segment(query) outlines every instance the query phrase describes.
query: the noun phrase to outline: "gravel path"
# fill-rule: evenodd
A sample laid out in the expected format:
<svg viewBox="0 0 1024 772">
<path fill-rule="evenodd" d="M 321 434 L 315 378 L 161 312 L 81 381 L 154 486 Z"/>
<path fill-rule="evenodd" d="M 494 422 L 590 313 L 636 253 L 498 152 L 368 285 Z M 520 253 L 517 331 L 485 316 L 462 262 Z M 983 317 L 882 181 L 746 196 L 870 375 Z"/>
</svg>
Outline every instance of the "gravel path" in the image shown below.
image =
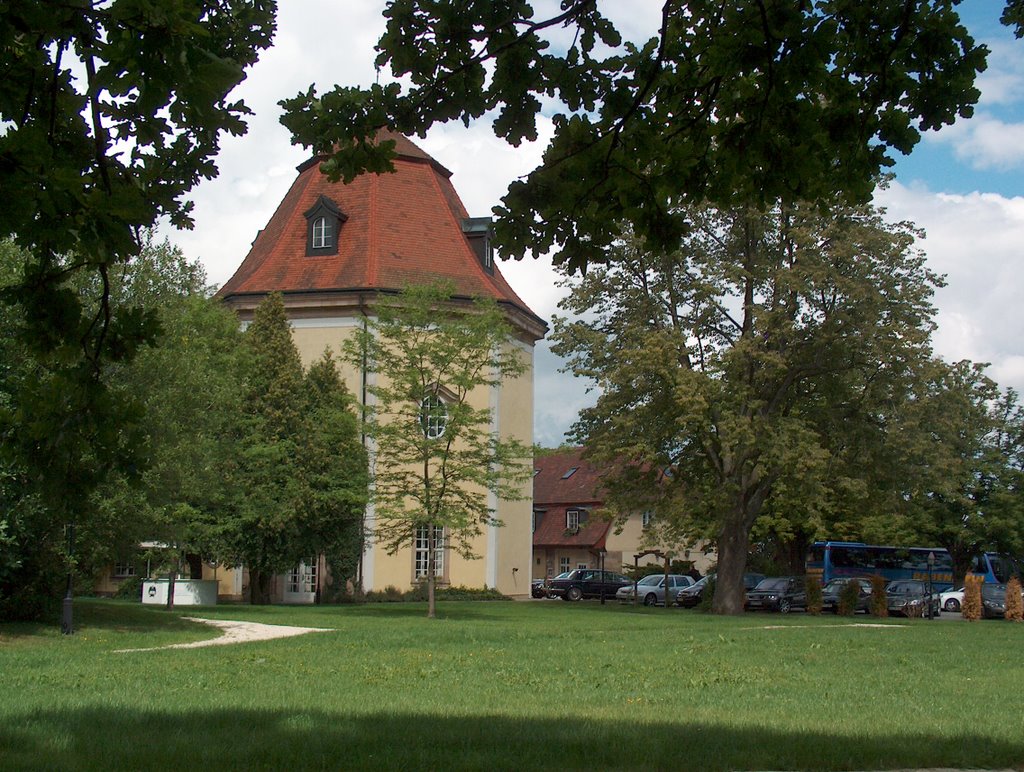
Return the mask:
<svg viewBox="0 0 1024 772">
<path fill-rule="evenodd" d="M 187 620 L 211 625 L 222 630 L 222 635 L 216 638 L 188 643 L 180 643 L 157 647 L 115 650 L 115 653 L 120 653 L 174 649 L 196 648 L 209 646 L 235 644 L 253 641 L 259 641 L 296 636 L 308 633 L 334 631 L 330 628 L 313 628 L 264 624 L 252 622 L 183 617 Z"/>
</svg>

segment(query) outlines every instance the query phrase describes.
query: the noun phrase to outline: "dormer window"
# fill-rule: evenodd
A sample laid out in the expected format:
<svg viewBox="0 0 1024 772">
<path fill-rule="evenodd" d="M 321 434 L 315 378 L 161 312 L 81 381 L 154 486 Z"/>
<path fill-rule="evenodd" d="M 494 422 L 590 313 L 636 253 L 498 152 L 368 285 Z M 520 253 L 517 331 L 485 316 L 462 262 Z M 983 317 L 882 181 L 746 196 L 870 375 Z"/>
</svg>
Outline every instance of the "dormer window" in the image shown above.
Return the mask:
<svg viewBox="0 0 1024 772">
<path fill-rule="evenodd" d="M 313 206 L 303 214 L 307 221 L 307 256 L 328 255 L 337 254 L 340 228 L 348 218 L 340 210 L 335 203 L 325 196 L 321 195 Z"/>
<path fill-rule="evenodd" d="M 491 217 L 467 218 L 462 221 L 462 230 L 481 265 L 487 273 L 493 274 L 494 268 L 494 261 L 491 226 L 492 222 Z"/>
</svg>

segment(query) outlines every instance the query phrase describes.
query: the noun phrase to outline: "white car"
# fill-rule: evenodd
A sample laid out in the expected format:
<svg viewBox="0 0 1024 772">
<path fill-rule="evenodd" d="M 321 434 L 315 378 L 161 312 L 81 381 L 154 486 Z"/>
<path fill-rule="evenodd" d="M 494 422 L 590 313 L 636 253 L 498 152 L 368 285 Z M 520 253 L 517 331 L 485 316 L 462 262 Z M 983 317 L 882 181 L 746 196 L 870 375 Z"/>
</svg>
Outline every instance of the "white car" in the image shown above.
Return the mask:
<svg viewBox="0 0 1024 772">
<path fill-rule="evenodd" d="M 944 592 L 940 593 L 940 608 L 945 611 L 952 612 L 958 612 L 961 610 L 964 593 L 964 587 L 957 589 L 951 589 Z"/>
<path fill-rule="evenodd" d="M 663 605 L 665 601 L 665 574 L 654 574 L 643 577 L 637 584 L 638 595 L 644 606 Z M 693 579 L 686 575 L 669 574 L 668 577 L 670 597 L 674 598 L 680 590 L 693 584 Z M 634 585 L 630 584 L 619 589 L 616 593 L 616 598 L 621 602 L 632 602 L 634 595 Z"/>
</svg>

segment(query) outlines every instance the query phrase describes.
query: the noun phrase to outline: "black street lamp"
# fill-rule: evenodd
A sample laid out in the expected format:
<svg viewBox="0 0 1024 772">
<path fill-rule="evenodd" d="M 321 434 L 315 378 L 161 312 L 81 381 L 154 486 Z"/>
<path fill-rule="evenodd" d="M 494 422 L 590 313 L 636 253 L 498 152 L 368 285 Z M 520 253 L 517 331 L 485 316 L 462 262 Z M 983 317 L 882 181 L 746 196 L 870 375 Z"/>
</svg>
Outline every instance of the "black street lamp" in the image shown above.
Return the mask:
<svg viewBox="0 0 1024 772">
<path fill-rule="evenodd" d="M 62 604 L 61 632 L 65 635 L 70 635 L 74 633 L 73 614 L 73 567 L 74 535 L 75 527 L 74 523 L 66 524 L 67 547 L 67 568 L 66 591 Z"/>
</svg>

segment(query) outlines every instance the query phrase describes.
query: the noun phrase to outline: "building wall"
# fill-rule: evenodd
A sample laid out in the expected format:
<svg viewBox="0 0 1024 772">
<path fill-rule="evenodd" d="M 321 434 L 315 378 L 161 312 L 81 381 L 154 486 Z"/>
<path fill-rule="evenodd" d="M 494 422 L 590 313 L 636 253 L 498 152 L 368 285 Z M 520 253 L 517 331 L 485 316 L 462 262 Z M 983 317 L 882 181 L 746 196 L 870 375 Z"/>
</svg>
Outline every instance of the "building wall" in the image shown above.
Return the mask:
<svg viewBox="0 0 1024 772">
<path fill-rule="evenodd" d="M 528 596 L 530 581 L 532 480 L 522 483 L 522 501 L 497 501 L 492 496 L 489 502 L 504 526 L 484 529 L 484 533 L 473 542 L 473 552 L 480 557 L 475 560 L 462 558 L 452 551 L 446 553 L 448 581 L 453 585 L 496 588 L 505 594 Z M 495 428 L 503 437 L 515 437 L 528 446 L 533 442 L 533 345 L 516 341 L 509 344 L 519 350 L 527 369 L 522 376 L 491 389 L 480 389 L 470 397 L 475 408 L 492 408 Z M 352 337 L 362 322 L 361 316 L 335 318 L 299 318 L 292 321 L 293 337 L 305 368 L 321 357 L 327 347 L 332 351 L 347 387 L 359 403 L 363 401 L 363 378 L 359 369 L 341 359 L 341 349 L 344 341 Z M 381 590 L 390 585 L 402 590 L 410 588 L 414 582 L 413 551 L 407 547 L 390 556 L 383 547 L 369 542 L 363 560 L 363 589 Z M 368 512 L 367 525 L 372 530 L 373 516 L 372 505 Z"/>
</svg>

